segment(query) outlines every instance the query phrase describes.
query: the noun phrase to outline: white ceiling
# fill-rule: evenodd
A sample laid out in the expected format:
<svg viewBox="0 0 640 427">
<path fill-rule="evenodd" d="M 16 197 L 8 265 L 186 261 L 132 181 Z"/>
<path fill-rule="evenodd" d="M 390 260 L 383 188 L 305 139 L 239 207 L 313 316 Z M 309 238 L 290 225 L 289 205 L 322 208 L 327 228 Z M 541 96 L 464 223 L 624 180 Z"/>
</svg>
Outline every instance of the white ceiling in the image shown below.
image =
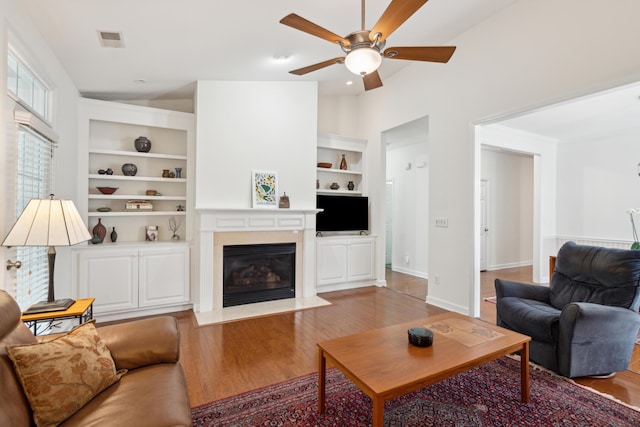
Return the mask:
<svg viewBox="0 0 640 427">
<path fill-rule="evenodd" d="M 201 80 L 288 81 L 318 80 L 320 95 L 355 95 L 363 92 L 361 78 L 352 74 L 342 65 L 336 65 L 302 76 L 290 75 L 288 71 L 343 55 L 338 46 L 281 24 L 279 20 L 290 13 L 295 13 L 339 35 L 345 36 L 360 29 L 361 0 L 107 0 L 25 0 L 33 20 L 84 96 L 110 100 L 189 98 L 193 96 L 194 81 Z M 430 0 L 390 36 L 386 46 L 433 46 L 441 45 L 517 0 Z M 366 0 L 366 27 L 371 29 L 391 0 Z M 101 47 L 97 31 L 122 32 L 125 47 L 121 49 Z M 379 71 L 383 80 L 407 65 L 408 61 L 385 59 Z M 290 57 L 286 62 L 275 63 L 272 57 L 282 55 Z M 446 64 L 419 63 L 423 67 L 446 67 Z M 144 78 L 144 85 L 133 82 Z M 353 80 L 353 85 L 346 86 L 348 80 Z"/>
<path fill-rule="evenodd" d="M 336 65 L 302 76 L 290 75 L 288 71 L 343 55 L 338 46 L 281 24 L 279 20 L 290 13 L 295 13 L 343 37 L 360 29 L 360 0 L 109 0 L 25 0 L 33 20 L 83 96 L 109 100 L 192 99 L 196 80 L 291 81 L 318 80 L 320 95 L 356 95 L 363 92 L 362 82 L 342 65 Z M 590 137 L 609 132 L 618 132 L 640 127 L 640 84 L 551 107 L 505 121 L 499 124 L 563 141 Z M 430 0 L 390 36 L 386 46 L 447 45 L 450 40 L 518 0 Z M 371 29 L 391 0 L 366 0 L 366 26 Z M 121 32 L 124 40 L 123 49 L 101 47 L 97 31 Z M 379 71 L 383 81 L 411 62 L 385 59 Z M 412 130 L 404 127 L 388 134 L 388 138 L 396 140 Z M 418 67 L 444 67 L 448 64 L 418 63 Z M 289 56 L 285 62 L 275 63 L 273 56 Z M 424 132 L 424 126 L 418 124 L 418 131 Z M 450 59 L 455 62 L 459 51 Z M 140 78 L 147 83 L 136 83 Z"/>
<path fill-rule="evenodd" d="M 550 106 L 510 119 L 499 122 L 499 125 L 518 130 L 532 133 L 562 142 L 582 141 L 592 139 L 601 139 L 606 136 L 632 133 L 636 135 L 640 134 L 640 83 L 635 83 Z"/>
</svg>

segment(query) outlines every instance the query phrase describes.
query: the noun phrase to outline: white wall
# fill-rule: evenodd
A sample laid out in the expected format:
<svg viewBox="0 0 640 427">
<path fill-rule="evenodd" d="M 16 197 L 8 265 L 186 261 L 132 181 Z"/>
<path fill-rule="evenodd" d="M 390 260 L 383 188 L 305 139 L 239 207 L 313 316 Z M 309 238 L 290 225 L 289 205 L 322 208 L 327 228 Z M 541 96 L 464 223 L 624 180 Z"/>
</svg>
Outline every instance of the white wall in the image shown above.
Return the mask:
<svg viewBox="0 0 640 427">
<path fill-rule="evenodd" d="M 331 96 L 319 96 L 318 103 L 318 132 L 325 134 L 333 134 L 352 137 L 358 137 L 358 115 L 353 112 L 357 111 L 357 97 L 351 96 L 343 96 L 339 97 Z"/>
<path fill-rule="evenodd" d="M 316 82 L 259 82 L 199 81 L 197 86 L 196 105 L 197 122 L 196 173 L 196 209 L 211 208 L 248 208 L 252 207 L 251 190 L 251 170 L 277 171 L 279 180 L 279 196 L 286 192 L 290 198 L 291 208 L 300 209 L 315 209 L 316 155 L 318 103 Z"/>
<path fill-rule="evenodd" d="M 640 179 L 637 166 L 640 161 L 640 127 L 623 135 L 612 135 L 604 139 L 559 143 L 558 148 L 558 204 L 557 229 L 558 235 L 574 238 L 632 241 L 632 230 L 627 210 L 640 207 Z"/>
<path fill-rule="evenodd" d="M 428 147 L 426 142 L 400 146 L 389 145 L 386 156 L 386 172 L 387 180 L 393 181 L 392 222 L 393 237 L 392 248 L 392 264 L 393 270 L 426 278 L 428 277 L 428 257 L 427 252 L 428 232 L 427 228 L 428 208 Z"/>
<path fill-rule="evenodd" d="M 8 120 L 13 114 L 6 108 L 6 51 L 9 40 L 17 46 L 38 75 L 53 89 L 56 115 L 53 124 L 54 129 L 59 136 L 59 147 L 56 151 L 55 179 L 56 183 L 55 190 L 56 198 L 78 200 L 82 195 L 77 194 L 76 176 L 72 165 L 77 165 L 77 107 L 78 91 L 62 66 L 32 23 L 22 0 L 0 0 L 0 92 L 4 98 L 0 103 L 0 146 L 0 164 L 5 165 L 15 161 L 6 157 Z M 55 274 L 56 298 L 71 296 L 69 286 L 71 273 L 70 252 L 68 248 L 60 247 L 57 251 Z M 5 212 L 0 212 L 0 228 L 4 237 L 13 223 L 12 215 Z M 9 206 L 8 200 L 16 197 L 3 181 L 0 186 L 0 200 L 4 200 L 4 207 Z M 4 289 L 7 276 L 13 272 L 0 275 L 0 289 Z M 0 254 L 5 255 L 2 259 L 8 259 L 9 251 L 2 247 Z M 7 168 L 4 173 L 9 173 Z"/>
<path fill-rule="evenodd" d="M 487 226 L 489 230 L 487 236 L 487 249 L 486 258 L 488 270 L 514 267 L 532 264 L 533 256 L 533 223 L 534 203 L 533 180 L 533 156 L 506 151 L 497 151 L 493 149 L 482 149 L 481 156 L 481 178 L 487 180 Z"/>
<path fill-rule="evenodd" d="M 430 160 L 429 193 L 429 274 L 440 276 L 440 286 L 430 286 L 428 301 L 443 307 L 475 315 L 479 264 L 477 236 L 479 163 L 479 145 L 475 145 L 472 125 L 592 92 L 640 80 L 640 55 L 628 54 L 636 51 L 640 32 L 636 17 L 640 15 L 640 1 L 620 0 L 604 3 L 569 0 L 522 0 L 450 42 L 459 47 L 449 64 L 413 63 L 384 82 L 384 87 L 364 93 L 359 100 L 361 134 L 370 141 L 369 170 L 375 170 L 382 158 L 381 133 L 385 130 L 428 114 L 430 122 L 429 156 Z M 372 200 L 372 232 L 383 238 L 384 216 L 384 176 L 372 177 L 370 196 Z M 449 217 L 449 228 L 435 228 L 434 217 Z M 380 241 L 378 259 L 382 265 L 384 243 Z"/>
</svg>

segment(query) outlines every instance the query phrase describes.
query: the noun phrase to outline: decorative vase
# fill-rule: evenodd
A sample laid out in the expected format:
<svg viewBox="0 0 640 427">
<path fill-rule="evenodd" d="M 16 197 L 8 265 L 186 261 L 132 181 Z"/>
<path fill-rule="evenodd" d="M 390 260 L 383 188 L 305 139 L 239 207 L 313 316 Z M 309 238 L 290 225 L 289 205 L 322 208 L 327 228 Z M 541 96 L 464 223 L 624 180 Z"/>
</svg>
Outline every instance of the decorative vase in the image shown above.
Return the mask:
<svg viewBox="0 0 640 427">
<path fill-rule="evenodd" d="M 339 184 L 338 184 L 335 182 L 330 185 L 330 189 L 334 190 L 338 190 L 340 188 Z"/>
<path fill-rule="evenodd" d="M 113 227 L 110 236 L 111 242 L 116 242 L 118 235 L 115 229 L 115 227 Z"/>
<path fill-rule="evenodd" d="M 287 194 L 285 193 L 280 197 L 279 202 L 279 208 L 288 208 L 290 207 L 290 203 L 289 196 L 285 195 Z"/>
<path fill-rule="evenodd" d="M 137 173 L 137 167 L 135 164 L 131 163 L 126 163 L 122 165 L 122 171 L 125 176 L 135 176 Z"/>
<path fill-rule="evenodd" d="M 99 241 L 96 243 L 101 243 L 103 242 L 106 235 L 107 230 L 105 226 L 101 223 L 101 218 L 98 219 L 98 224 L 93 228 L 92 233 L 93 235 L 98 237 Z"/>
<path fill-rule="evenodd" d="M 320 187 L 320 181 L 318 178 L 316 181 L 316 189 L 319 189 Z"/>
<path fill-rule="evenodd" d="M 347 170 L 347 162 L 345 156 L 345 154 L 342 154 L 342 158 L 340 164 L 340 170 Z"/>
<path fill-rule="evenodd" d="M 170 176 L 170 171 L 167 169 L 163 169 L 162 177 L 167 178 L 171 177 Z"/>
<path fill-rule="evenodd" d="M 175 177 L 177 178 L 181 178 L 182 176 L 181 177 L 182 168 L 180 167 L 176 167 L 175 170 Z"/>
<path fill-rule="evenodd" d="M 138 152 L 149 152 L 151 148 L 151 142 L 148 138 L 144 136 L 141 136 L 136 139 L 135 138 L 134 145 L 135 147 Z"/>
<path fill-rule="evenodd" d="M 354 182 L 352 181 L 348 181 L 348 182 L 347 186 L 348 190 L 353 191 L 355 187 Z"/>
</svg>

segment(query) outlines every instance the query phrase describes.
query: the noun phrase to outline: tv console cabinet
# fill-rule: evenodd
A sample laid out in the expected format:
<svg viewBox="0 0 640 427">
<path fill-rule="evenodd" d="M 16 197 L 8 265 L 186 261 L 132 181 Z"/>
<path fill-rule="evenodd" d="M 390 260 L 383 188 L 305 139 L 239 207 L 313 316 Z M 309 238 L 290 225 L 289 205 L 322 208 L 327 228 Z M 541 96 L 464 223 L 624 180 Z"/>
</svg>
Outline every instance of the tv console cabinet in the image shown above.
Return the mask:
<svg viewBox="0 0 640 427">
<path fill-rule="evenodd" d="M 316 237 L 317 275 L 317 293 L 356 288 L 372 285 L 375 280 L 375 266 L 376 236 L 336 235 L 337 236 Z"/>
</svg>

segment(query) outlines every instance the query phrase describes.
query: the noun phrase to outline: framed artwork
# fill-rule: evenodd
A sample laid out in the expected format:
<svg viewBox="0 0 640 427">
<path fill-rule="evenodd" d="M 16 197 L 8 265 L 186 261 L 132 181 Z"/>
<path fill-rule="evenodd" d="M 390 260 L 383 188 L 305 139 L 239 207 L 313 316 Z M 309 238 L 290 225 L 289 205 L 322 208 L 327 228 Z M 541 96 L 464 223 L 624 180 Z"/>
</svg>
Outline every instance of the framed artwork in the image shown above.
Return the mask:
<svg viewBox="0 0 640 427">
<path fill-rule="evenodd" d="M 262 171 L 254 170 L 252 173 L 252 204 L 253 208 L 262 207 L 270 207 L 277 208 L 277 173 L 270 171 Z"/>
<path fill-rule="evenodd" d="M 148 241 L 157 241 L 158 237 L 158 226 L 156 225 L 147 225 L 145 228 L 145 240 Z"/>
</svg>

